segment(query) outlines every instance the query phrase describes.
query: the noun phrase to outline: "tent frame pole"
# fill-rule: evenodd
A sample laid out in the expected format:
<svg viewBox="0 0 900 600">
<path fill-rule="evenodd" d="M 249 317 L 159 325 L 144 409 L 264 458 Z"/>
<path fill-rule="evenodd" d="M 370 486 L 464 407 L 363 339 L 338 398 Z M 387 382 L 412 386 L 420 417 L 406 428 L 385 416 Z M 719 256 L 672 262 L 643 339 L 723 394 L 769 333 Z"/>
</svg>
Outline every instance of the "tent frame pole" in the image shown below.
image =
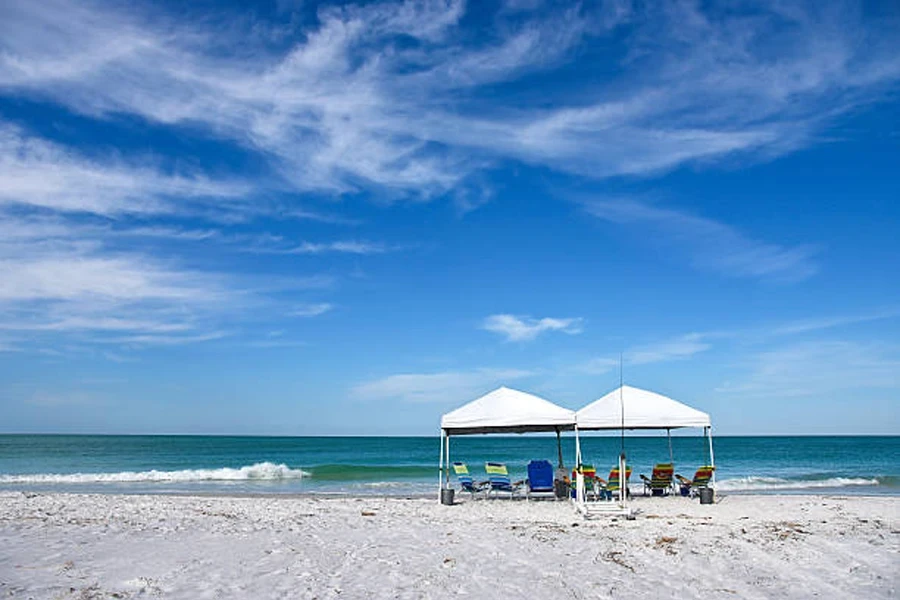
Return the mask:
<svg viewBox="0 0 900 600">
<path fill-rule="evenodd" d="M 584 501 L 584 481 L 581 467 L 582 465 L 582 458 L 579 431 L 577 423 L 574 430 L 575 432 L 576 467 L 575 470 L 576 482 L 576 496 L 575 500 L 577 505 L 582 505 Z"/>
<path fill-rule="evenodd" d="M 444 486 L 444 465 L 445 445 L 446 432 L 442 427 L 440 438 L 440 445 L 439 468 L 439 491 L 438 498 L 440 502 L 441 496 L 441 492 Z"/>
<path fill-rule="evenodd" d="M 668 446 L 669 453 L 670 457 L 670 464 L 674 465 L 673 450 L 671 432 L 671 428 L 667 428 Z"/>
<path fill-rule="evenodd" d="M 564 466 L 562 450 L 561 445 L 561 436 L 560 427 L 555 428 L 558 448 L 558 467 L 562 469 Z"/>
<path fill-rule="evenodd" d="M 711 487 L 715 490 L 716 477 L 715 464 L 713 446 L 712 429 L 711 425 L 705 428 L 705 429 L 708 440 L 709 453 L 710 459 L 710 464 L 713 468 L 711 480 Z"/>
<path fill-rule="evenodd" d="M 445 473 L 445 487 L 448 488 L 450 487 L 449 471 L 450 469 L 450 448 L 451 436 L 448 434 L 446 442 L 446 450 Z"/>
</svg>

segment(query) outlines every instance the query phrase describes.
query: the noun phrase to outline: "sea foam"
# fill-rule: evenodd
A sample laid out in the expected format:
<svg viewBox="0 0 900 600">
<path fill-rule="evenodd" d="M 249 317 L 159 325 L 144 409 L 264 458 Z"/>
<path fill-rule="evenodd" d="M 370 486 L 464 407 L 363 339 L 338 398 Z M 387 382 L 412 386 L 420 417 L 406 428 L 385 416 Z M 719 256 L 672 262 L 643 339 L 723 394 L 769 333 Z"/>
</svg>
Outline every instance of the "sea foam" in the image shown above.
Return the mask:
<svg viewBox="0 0 900 600">
<path fill-rule="evenodd" d="M 850 478 L 838 477 L 823 479 L 805 479 L 791 480 L 779 478 L 767 477 L 750 476 L 716 481 L 716 489 L 723 491 L 752 491 L 804 489 L 817 488 L 835 488 L 857 486 L 872 486 L 879 485 L 879 481 L 874 478 Z"/>
<path fill-rule="evenodd" d="M 310 474 L 300 469 L 293 469 L 284 464 L 275 464 L 268 461 L 238 468 L 196 469 L 169 471 L 150 470 L 137 472 L 129 471 L 110 473 L 36 474 L 8 475 L 0 475 L 0 484 L 31 484 L 35 483 L 48 484 L 58 483 L 64 484 L 159 482 L 228 481 L 257 481 L 299 479 Z"/>
</svg>

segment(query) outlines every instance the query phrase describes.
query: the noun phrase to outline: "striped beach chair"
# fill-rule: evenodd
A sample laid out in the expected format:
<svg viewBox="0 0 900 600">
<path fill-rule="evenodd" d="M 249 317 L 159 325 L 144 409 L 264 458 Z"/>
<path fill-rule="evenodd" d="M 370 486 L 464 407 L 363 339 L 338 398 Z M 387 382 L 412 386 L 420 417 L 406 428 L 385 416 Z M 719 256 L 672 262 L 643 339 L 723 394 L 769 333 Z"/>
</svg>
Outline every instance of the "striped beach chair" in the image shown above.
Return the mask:
<svg viewBox="0 0 900 600">
<path fill-rule="evenodd" d="M 700 489 L 708 487 L 714 473 L 715 467 L 710 465 L 706 465 L 698 468 L 692 481 L 676 473 L 675 478 L 679 481 L 681 488 L 682 495 L 693 497 L 698 494 Z"/>
<path fill-rule="evenodd" d="M 614 499 L 619 493 L 621 488 L 620 475 L 620 469 L 616 466 L 611 469 L 608 480 L 604 481 L 598 477 L 598 480 L 604 483 L 603 489 L 603 493 L 607 499 Z M 625 495 L 630 497 L 630 491 L 627 486 L 632 472 L 631 466 L 626 466 L 625 481 Z"/>
<path fill-rule="evenodd" d="M 572 470 L 571 485 L 571 497 L 576 498 L 577 475 L 580 471 L 584 480 L 584 486 L 585 500 L 592 499 L 597 499 L 603 496 L 601 489 L 602 485 L 597 476 L 595 467 L 590 464 L 584 464 Z"/>
<path fill-rule="evenodd" d="M 674 472 L 674 465 L 671 463 L 660 463 L 654 467 L 650 478 L 641 473 L 640 477 L 644 484 L 644 491 L 645 495 L 662 496 L 667 495 L 671 492 L 672 488 Z"/>
<path fill-rule="evenodd" d="M 508 494 L 511 499 L 517 493 L 524 481 L 511 482 L 505 463 L 489 462 L 484 466 L 488 477 L 488 486 L 486 492 L 488 496 L 492 495 L 496 496 L 502 493 Z"/>
<path fill-rule="evenodd" d="M 461 490 L 470 493 L 473 499 L 480 493 L 484 492 L 487 482 L 475 482 L 469 472 L 466 464 L 461 462 L 454 462 L 452 466 Z"/>
</svg>

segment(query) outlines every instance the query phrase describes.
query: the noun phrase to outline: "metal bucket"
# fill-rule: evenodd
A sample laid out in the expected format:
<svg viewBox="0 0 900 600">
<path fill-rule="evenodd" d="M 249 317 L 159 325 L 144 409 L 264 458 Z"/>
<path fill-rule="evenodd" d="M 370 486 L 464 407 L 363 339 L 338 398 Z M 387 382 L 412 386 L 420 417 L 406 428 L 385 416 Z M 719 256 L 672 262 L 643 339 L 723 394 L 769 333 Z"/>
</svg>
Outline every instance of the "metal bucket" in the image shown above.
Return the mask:
<svg viewBox="0 0 900 600">
<path fill-rule="evenodd" d="M 700 504 L 714 504 L 714 489 L 707 487 L 703 487 L 699 491 Z"/>
<path fill-rule="evenodd" d="M 440 498 L 441 504 L 446 505 L 453 505 L 454 503 L 455 489 L 451 488 L 442 488 L 441 491 Z"/>
</svg>

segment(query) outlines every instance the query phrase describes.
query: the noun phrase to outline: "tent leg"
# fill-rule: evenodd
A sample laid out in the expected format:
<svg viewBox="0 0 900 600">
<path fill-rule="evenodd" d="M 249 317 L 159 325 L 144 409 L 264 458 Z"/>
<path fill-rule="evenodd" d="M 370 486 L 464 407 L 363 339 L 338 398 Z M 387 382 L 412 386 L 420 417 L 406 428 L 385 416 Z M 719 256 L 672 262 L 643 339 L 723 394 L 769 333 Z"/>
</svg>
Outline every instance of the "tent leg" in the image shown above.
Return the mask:
<svg viewBox="0 0 900 600">
<path fill-rule="evenodd" d="M 439 468 L 439 491 L 438 498 L 440 502 L 441 490 L 443 489 L 444 469 L 444 445 L 446 433 L 442 428 L 440 438 L 440 445 Z"/>
<path fill-rule="evenodd" d="M 575 431 L 576 466 L 576 504 L 581 505 L 584 501 L 584 486 L 583 475 L 581 471 L 582 460 L 579 431 L 576 424 Z M 568 495 L 571 492 L 567 492 Z"/>
<path fill-rule="evenodd" d="M 673 451 L 671 433 L 671 429 L 667 429 L 668 445 L 669 452 L 670 458 L 670 464 L 674 465 Z"/>
<path fill-rule="evenodd" d="M 559 468 L 564 468 L 563 458 L 561 446 L 561 436 L 559 428 L 556 429 L 556 434 L 558 446 L 558 464 Z"/>
<path fill-rule="evenodd" d="M 710 466 L 715 467 L 713 447 L 713 442 L 711 430 L 711 426 L 706 428 L 705 428 L 708 439 L 709 451 L 710 462 Z M 711 487 L 715 489 L 716 473 L 715 468 L 713 468 L 711 480 Z"/>
<path fill-rule="evenodd" d="M 450 468 L 451 444 L 451 435 L 448 433 L 445 445 L 446 458 L 445 459 L 445 487 L 450 487 L 449 472 Z"/>
</svg>

